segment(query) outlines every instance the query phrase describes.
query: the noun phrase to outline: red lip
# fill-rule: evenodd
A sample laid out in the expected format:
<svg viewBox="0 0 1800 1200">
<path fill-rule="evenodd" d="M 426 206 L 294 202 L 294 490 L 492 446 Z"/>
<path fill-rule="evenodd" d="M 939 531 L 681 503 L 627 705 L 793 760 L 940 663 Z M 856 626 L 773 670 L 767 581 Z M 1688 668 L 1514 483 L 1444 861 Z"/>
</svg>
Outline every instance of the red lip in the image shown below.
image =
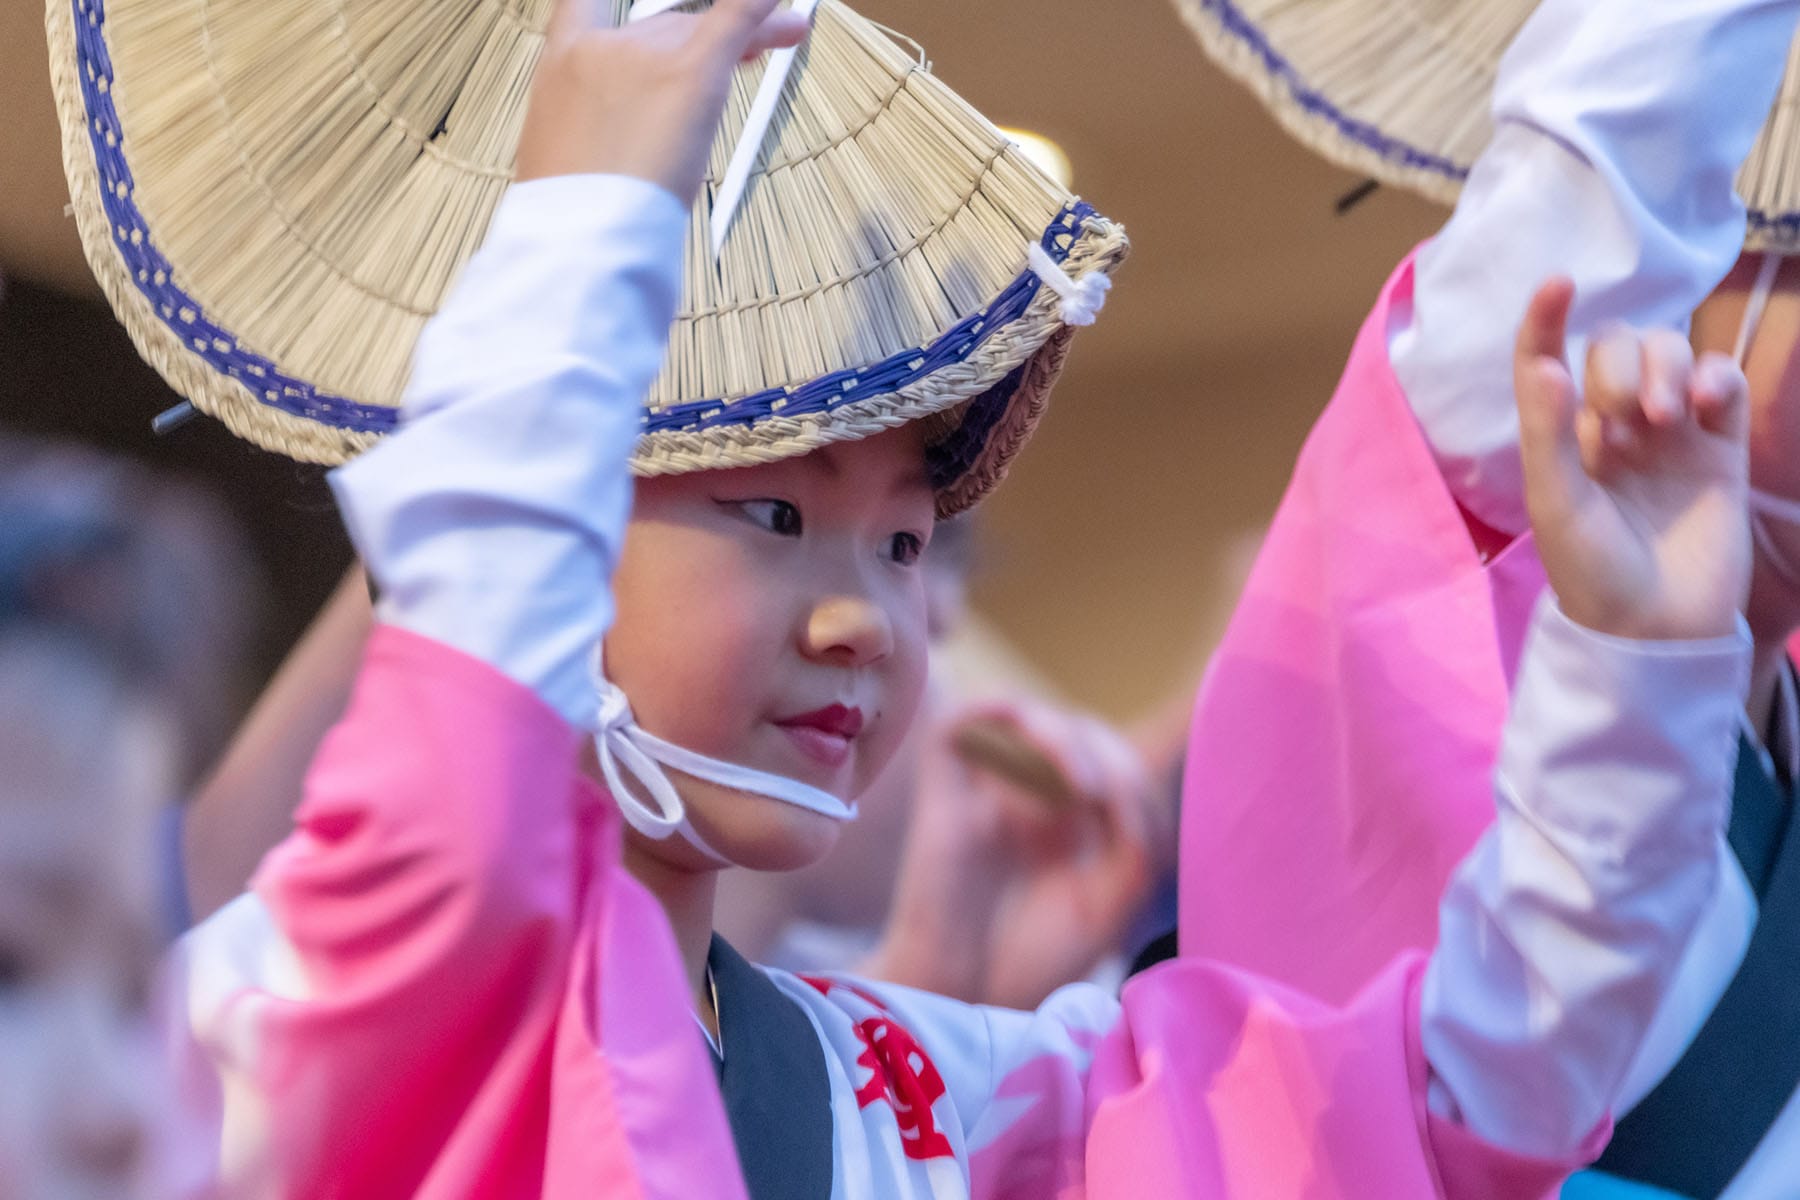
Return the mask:
<svg viewBox="0 0 1800 1200">
<path fill-rule="evenodd" d="M 864 722 L 861 710 L 839 704 L 833 705 L 774 721 L 803 756 L 832 771 L 842 768 L 849 761 L 855 737 L 861 732 Z"/>
<path fill-rule="evenodd" d="M 864 716 L 860 709 L 839 704 L 833 704 L 816 710 L 779 719 L 774 723 L 785 728 L 803 728 L 812 729 L 848 740 L 858 736 L 864 725 Z"/>
</svg>

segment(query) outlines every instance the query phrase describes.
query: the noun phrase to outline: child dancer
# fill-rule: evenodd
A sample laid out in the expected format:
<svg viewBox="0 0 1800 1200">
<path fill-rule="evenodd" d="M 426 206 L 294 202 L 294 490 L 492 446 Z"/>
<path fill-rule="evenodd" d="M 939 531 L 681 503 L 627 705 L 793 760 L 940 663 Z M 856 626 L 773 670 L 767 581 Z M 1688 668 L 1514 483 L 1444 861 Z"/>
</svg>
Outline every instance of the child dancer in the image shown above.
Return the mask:
<svg viewBox="0 0 1800 1200">
<path fill-rule="evenodd" d="M 1542 567 L 1530 532 L 1510 386 L 1512 348 L 1486 318 L 1522 303 L 1546 271 L 1566 266 L 1579 284 L 1573 328 L 1660 391 L 1659 364 L 1685 353 L 1674 341 L 1638 367 L 1634 345 L 1607 333 L 1615 321 L 1678 325 L 1732 267 L 1744 239 L 1744 214 L 1730 187 L 1768 112 L 1800 11 L 1793 3 L 1613 4 L 1545 0 L 1507 52 L 1494 98 L 1496 131 L 1447 227 L 1394 274 L 1357 342 L 1338 394 L 1310 438 L 1263 555 L 1203 690 L 1194 728 L 1183 839 L 1183 949 L 1236 962 L 1333 1000 L 1349 997 L 1397 951 L 1452 935 L 1435 900 L 1455 864 L 1493 820 L 1485 779 Z M 1787 570 L 1796 541 L 1784 496 L 1800 495 L 1792 461 L 1797 299 L 1788 270 L 1757 333 L 1745 299 L 1762 263 L 1740 264 L 1695 323 L 1698 347 L 1751 352 L 1753 479 L 1764 490 L 1751 609 L 1758 662 L 1729 835 L 1716 848 L 1722 880 L 1622 1096 L 1632 1106 L 1601 1164 L 1612 1175 L 1689 1196 L 1787 1197 L 1800 1170 L 1800 1058 L 1770 1048 L 1800 1045 L 1791 999 L 1800 923 L 1800 847 L 1787 816 L 1800 742 L 1783 646 L 1800 621 L 1800 578 Z"/>
<path fill-rule="evenodd" d="M 336 476 L 344 511 L 384 596 L 351 709 L 320 755 L 294 833 L 262 867 L 254 895 L 227 907 L 184 948 L 198 1057 L 217 1069 L 226 1180 L 286 1195 L 741 1195 L 728 1130 L 752 1194 L 781 1197 L 1535 1195 L 1598 1147 L 1615 1083 L 1709 888 L 1745 654 L 1734 628 L 1748 542 L 1742 528 L 1742 380 L 1714 368 L 1682 378 L 1677 405 L 1632 456 L 1591 461 L 1610 491 L 1582 475 L 1555 341 L 1567 295 L 1552 290 L 1530 327 L 1526 372 L 1540 519 L 1566 610 L 1600 633 L 1544 608 L 1497 783 L 1503 817 L 1446 901 L 1464 935 L 1395 968 L 1341 1012 L 1199 963 L 1173 963 L 1131 987 L 1122 1006 L 1092 989 L 1065 989 L 1034 1014 L 975 1009 L 913 992 L 756 971 L 708 936 L 718 860 L 791 865 L 830 846 L 833 803 L 867 783 L 903 731 L 922 680 L 923 604 L 916 569 L 936 508 L 917 423 L 755 466 L 629 483 L 625 462 L 672 308 L 683 228 L 730 65 L 747 50 L 796 36 L 764 0 L 722 0 L 709 12 L 598 32 L 563 5 L 540 72 L 515 187 L 456 294 L 421 341 L 402 431 Z M 578 769 L 579 730 L 594 719 L 588 648 L 607 631 L 598 760 L 611 800 Z M 622 833 L 614 803 L 630 788 L 669 802 L 665 838 Z M 1421 1053 L 1420 1020 L 1504 1047 L 1486 1058 Z M 673 773 L 632 757 L 616 731 L 639 725 Z M 1680 526 L 1662 543 L 1643 539 L 1619 514 Z M 1628 404 L 1624 381 L 1601 377 L 1588 393 Z"/>
</svg>

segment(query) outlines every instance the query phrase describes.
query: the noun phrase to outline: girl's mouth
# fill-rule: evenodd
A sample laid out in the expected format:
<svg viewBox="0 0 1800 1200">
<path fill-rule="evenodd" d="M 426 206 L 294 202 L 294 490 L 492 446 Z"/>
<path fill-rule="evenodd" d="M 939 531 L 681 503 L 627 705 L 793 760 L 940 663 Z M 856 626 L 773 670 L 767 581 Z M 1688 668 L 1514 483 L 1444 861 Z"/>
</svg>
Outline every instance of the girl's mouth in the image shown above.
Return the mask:
<svg viewBox="0 0 1800 1200">
<path fill-rule="evenodd" d="M 860 709 L 839 704 L 833 704 L 813 711 L 782 718 L 774 722 L 805 756 L 827 767 L 840 768 L 849 758 L 853 742 L 863 729 L 864 718 Z"/>
</svg>

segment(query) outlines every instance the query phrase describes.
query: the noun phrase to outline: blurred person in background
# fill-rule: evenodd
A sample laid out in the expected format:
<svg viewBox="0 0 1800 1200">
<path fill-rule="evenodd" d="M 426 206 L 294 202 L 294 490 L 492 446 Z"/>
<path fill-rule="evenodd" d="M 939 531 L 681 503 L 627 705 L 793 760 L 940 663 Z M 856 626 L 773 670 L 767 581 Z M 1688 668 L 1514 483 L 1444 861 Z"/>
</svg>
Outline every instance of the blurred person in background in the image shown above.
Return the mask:
<svg viewBox="0 0 1800 1200">
<path fill-rule="evenodd" d="M 242 618 L 221 576 L 231 539 L 202 500 L 125 463 L 44 442 L 0 437 L 0 1063 L 0 1198 L 152 1196 L 173 1143 L 157 1114 L 167 1108 L 168 1088 L 151 1013 L 153 964 L 167 926 L 158 841 L 165 815 L 230 705 L 230 622 Z"/>
<path fill-rule="evenodd" d="M 206 492 L 130 460 L 47 439 L 0 433 L 0 502 L 7 514 L 7 528 L 0 531 L 8 555 L 28 554 L 34 546 L 56 538 L 78 538 L 102 551 L 83 559 L 82 568 L 36 586 L 57 588 L 54 603 L 115 645 L 130 648 L 132 670 L 155 680 L 158 693 L 175 711 L 185 745 L 175 773 L 175 795 L 188 793 L 205 767 L 217 759 L 237 724 L 250 689 L 243 666 L 263 611 L 264 587 L 243 532 L 219 501 Z"/>
<path fill-rule="evenodd" d="M 262 608 L 264 591 L 243 533 L 213 496 L 126 459 L 47 439 L 0 433 L 0 571 L 6 572 L 8 596 L 60 615 L 110 648 L 127 679 L 156 699 L 176 732 L 178 748 L 157 807 L 157 918 L 165 933 L 185 926 L 188 912 L 178 844 L 182 809 L 206 766 L 218 758 L 242 710 L 247 689 L 243 666 Z"/>
</svg>

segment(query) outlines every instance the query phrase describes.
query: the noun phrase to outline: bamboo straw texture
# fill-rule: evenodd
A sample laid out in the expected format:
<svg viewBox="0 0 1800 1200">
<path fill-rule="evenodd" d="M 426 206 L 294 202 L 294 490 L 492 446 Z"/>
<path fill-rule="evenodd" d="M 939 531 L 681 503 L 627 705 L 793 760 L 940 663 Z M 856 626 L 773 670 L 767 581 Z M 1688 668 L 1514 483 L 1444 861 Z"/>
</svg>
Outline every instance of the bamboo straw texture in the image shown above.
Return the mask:
<svg viewBox="0 0 1800 1200">
<path fill-rule="evenodd" d="M 550 0 L 47 0 L 47 24 L 72 197 L 91 266 L 141 352 L 185 395 L 252 441 L 301 459 L 340 462 L 391 426 L 416 337 L 475 248 L 507 183 Z M 1022 440 L 1066 350 L 1056 295 L 1024 279 L 1027 245 L 1042 240 L 1072 276 L 1113 268 L 1126 252 L 1122 231 L 1074 201 L 882 28 L 828 0 L 789 80 L 753 179 L 716 263 L 706 240 L 711 204 L 761 78 L 760 63 L 738 72 L 690 231 L 682 299 L 633 469 L 646 474 L 766 461 L 939 413 L 933 432 L 949 437 L 965 405 L 1017 371 L 1023 384 L 991 431 L 995 449 Z M 1015 298 L 1004 319 L 963 336 L 1003 294 Z M 823 403 L 808 385 L 826 378 L 841 386 L 843 403 Z M 964 465 L 1004 468 L 979 453 Z M 613 0 L 615 23 L 630 5 Z"/>
<path fill-rule="evenodd" d="M 1501 55 L 1535 7 L 1536 0 L 1174 0 L 1212 59 L 1253 90 L 1292 135 L 1338 165 L 1452 204 L 1468 171 L 1491 135 L 1489 104 Z M 1751 212 L 1747 249 L 1800 254 L 1800 44 L 1797 40 L 1771 118 L 1739 177 L 1739 190 Z"/>
</svg>

